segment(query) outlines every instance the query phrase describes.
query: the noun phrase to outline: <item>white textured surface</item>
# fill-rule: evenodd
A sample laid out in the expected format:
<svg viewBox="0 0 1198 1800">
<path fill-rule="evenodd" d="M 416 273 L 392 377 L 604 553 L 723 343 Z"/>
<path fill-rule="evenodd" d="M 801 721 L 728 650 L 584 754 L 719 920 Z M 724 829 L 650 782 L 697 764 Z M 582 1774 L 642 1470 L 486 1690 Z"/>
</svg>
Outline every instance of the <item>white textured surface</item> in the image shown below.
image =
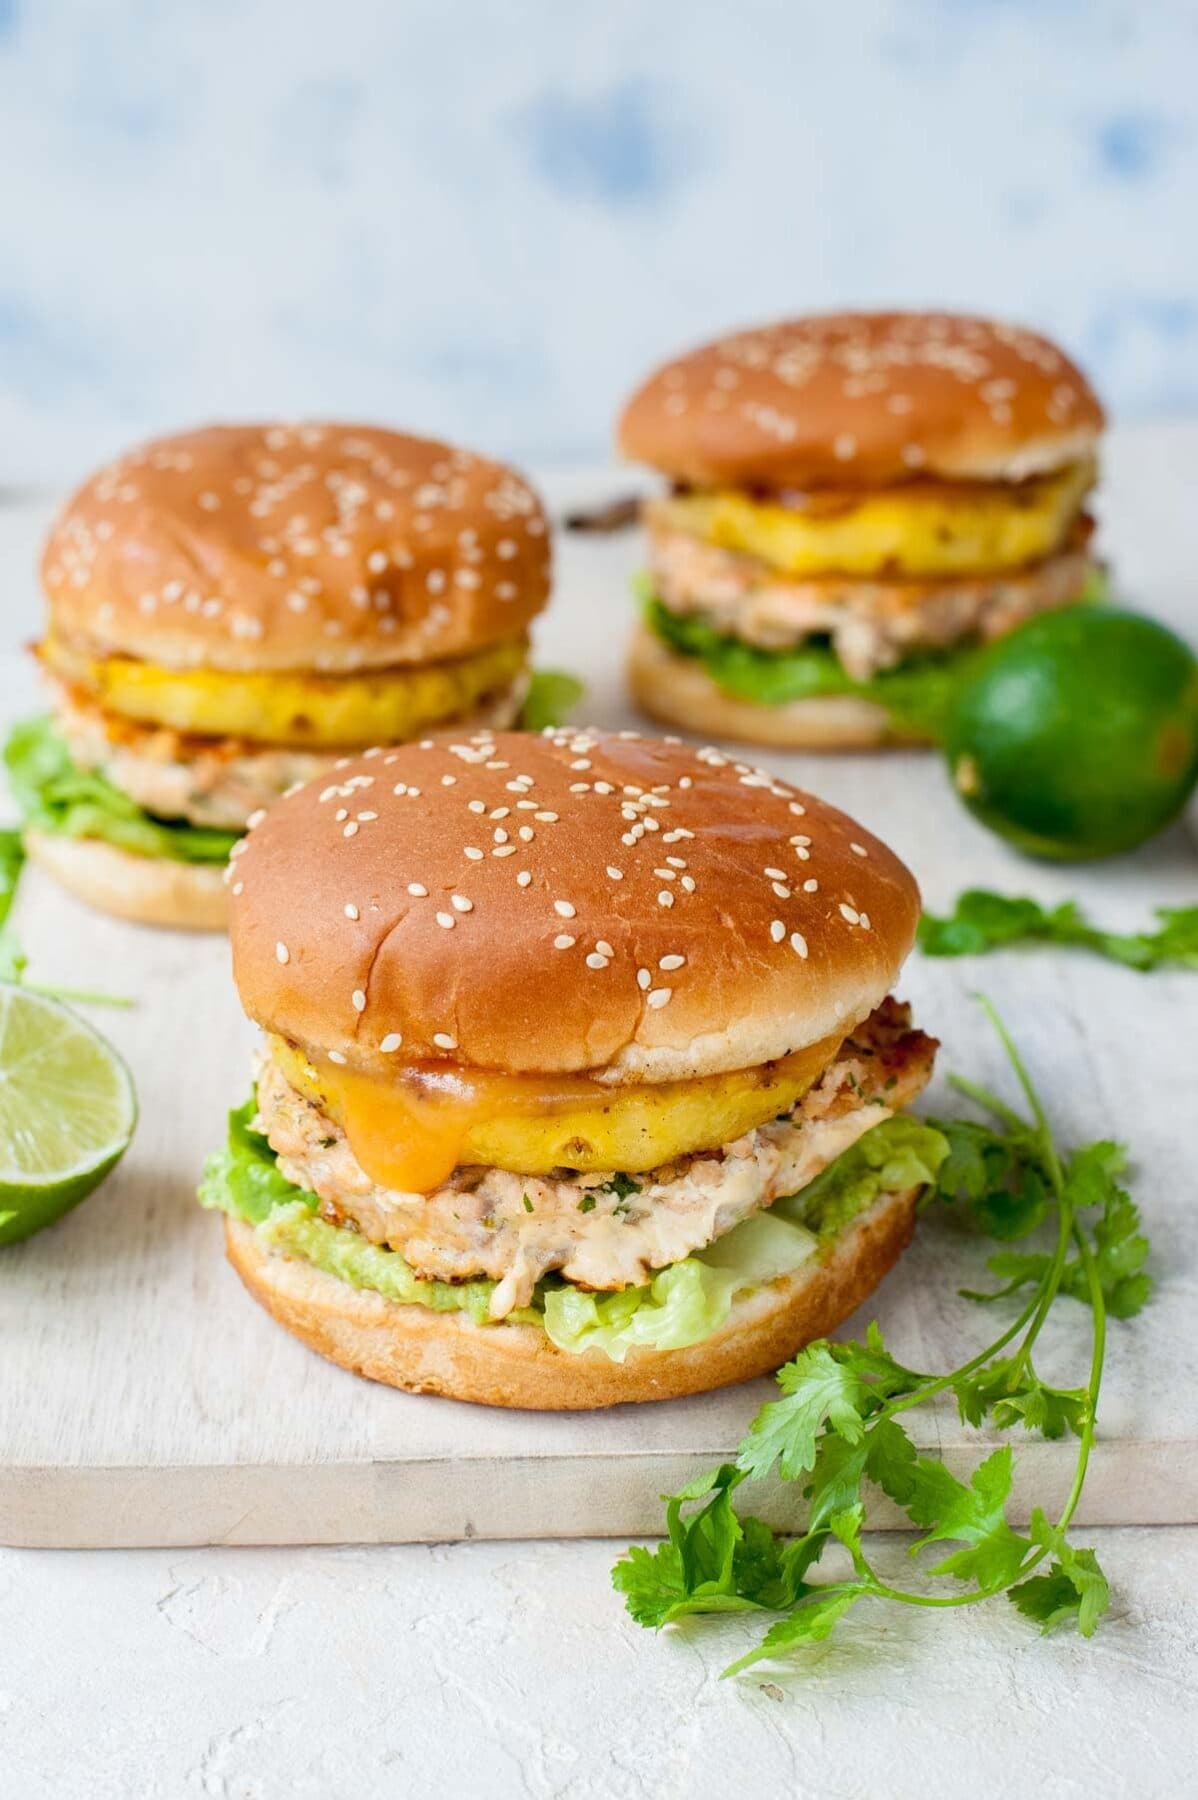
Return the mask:
<svg viewBox="0 0 1198 1800">
<path fill-rule="evenodd" d="M 0 1542 L 47 1546 L 388 1540 L 642 1532 L 659 1520 L 657 1496 L 729 1451 L 766 1392 L 766 1384 L 654 1407 L 555 1417 L 474 1409 L 370 1386 L 314 1357 L 249 1301 L 221 1256 L 219 1223 L 194 1206 L 194 1188 L 205 1154 L 222 1140 L 225 1109 L 245 1094 L 253 1034 L 238 1011 L 223 940 L 140 930 L 90 914 L 31 870 L 18 921 L 40 978 L 111 986 L 142 998 L 137 1011 L 102 1018 L 128 1056 L 142 1098 L 141 1124 L 130 1155 L 100 1193 L 54 1231 L 4 1253 L 0 1315 Z M 1149 978 L 1078 955 L 1013 954 L 987 962 L 912 960 L 901 982 L 922 1023 L 945 1041 L 931 1111 L 950 1102 L 941 1077 L 954 1067 L 1009 1092 L 1010 1075 L 970 994 L 980 984 L 995 993 L 1042 1086 L 1065 1143 L 1114 1134 L 1133 1144 L 1136 1185 L 1160 1250 L 1160 1292 L 1150 1313 L 1113 1332 L 1099 1447 L 1081 1516 L 1097 1524 L 1198 1522 L 1198 1208 L 1176 1172 L 1188 1167 L 1183 1097 L 1198 1088 L 1193 974 L 1165 971 Z M 1053 870 L 1023 862 L 963 814 L 934 755 L 772 758 L 776 767 L 843 804 L 906 855 L 936 907 L 974 880 L 1054 898 L 1076 893 L 1097 916 L 1120 924 L 1146 920 L 1151 907 L 1194 898 L 1194 847 L 1181 829 L 1119 864 Z M 1183 620 L 1190 559 L 1190 497 L 1198 486 L 1198 429 L 1133 431 L 1112 450 L 1109 547 L 1143 603 Z M 564 541 L 557 598 L 539 633 L 542 657 L 588 676 L 588 714 L 601 723 L 627 723 L 620 666 L 637 534 Z M 955 1293 L 981 1273 L 978 1248 L 943 1226 L 927 1230 L 866 1310 L 914 1367 L 951 1367 L 966 1342 L 984 1345 L 992 1321 Z M 1071 1445 L 1030 1443 L 1021 1473 L 1046 1505 L 1064 1496 L 1073 1469 Z M 1085 1367 L 1087 1315 L 1065 1307 L 1049 1338 L 1060 1377 Z M 8 518 L 9 588 L 18 592 L 42 515 L 27 510 Z M 968 1460 L 977 1443 L 946 1406 L 920 1423 L 929 1440 Z M 1159 1346 L 1168 1346 L 1177 1379 L 1167 1391 L 1153 1376 Z M 602 472 L 581 486 L 600 493 L 614 478 Z"/>
<path fill-rule="evenodd" d="M 1193 1721 L 1198 1700 L 1198 1531 L 1101 1531 L 1093 1539 L 1116 1584 L 1112 1615 L 1089 1645 L 1074 1637 L 1039 1638 L 1003 1601 L 950 1615 L 874 1610 L 793 1669 L 770 1669 L 722 1683 L 718 1672 L 752 1640 L 753 1626 L 734 1619 L 654 1636 L 630 1624 L 607 1584 L 612 1545 L 468 1545 L 390 1549 L 93 1554 L 0 1552 L 0 1788 L 6 1800 L 292 1800 L 373 1800 L 374 1796 L 456 1795 L 472 1800 L 735 1800 L 740 1795 L 816 1800 L 1171 1800 L 1193 1790 Z"/>
<path fill-rule="evenodd" d="M 611 1543 L 93 1553 L 0 1550 L 0 1792 L 4 1800 L 363 1799 L 386 1793 L 675 1800 L 781 1793 L 819 1800 L 957 1800 L 957 1796 L 1170 1800 L 1191 1785 L 1198 1662 L 1198 1531 L 1160 1527 L 1089 1532 L 1115 1584 L 1113 1615 L 1093 1642 L 1039 1638 L 1002 1604 L 946 1615 L 876 1611 L 789 1671 L 720 1684 L 717 1672 L 748 1643 L 751 1627 L 734 1620 L 654 1637 L 631 1626 L 608 1585 Z M 1194 1032 L 1191 987 L 1044 956 L 922 968 L 952 1060 L 964 1063 L 965 992 L 981 978 L 1001 997 L 1019 1034 L 1041 1025 L 1060 1045 L 1051 1102 L 1078 1131 L 1114 1124 L 1153 1158 L 1159 1180 L 1137 1185 L 1155 1234 L 1163 1287 L 1131 1355 L 1130 1422 L 1147 1406 L 1168 1426 L 1195 1383 L 1164 1391 L 1156 1358 L 1193 1355 L 1192 1252 L 1179 1228 L 1193 1215 L 1192 1173 L 1185 1146 L 1195 1084 L 1176 1071 Z M 1194 628 L 1191 497 L 1198 482 L 1198 430 L 1127 436 L 1113 446 L 1109 538 L 1131 596 Z M 111 1233 L 128 1207 L 146 1241 L 128 1310 L 110 1324 L 116 1347 L 172 1258 L 209 1224 L 156 1186 L 153 1156 L 129 1189 L 108 1188 L 43 1246 L 45 1346 L 61 1345 L 67 1295 L 81 1307 L 114 1277 Z M 1048 898 L 1077 890 L 1116 922 L 1194 884 L 1194 847 L 1182 831 L 1140 857 L 1097 871 L 1051 871 L 1015 862 L 981 832 L 963 825 L 965 852 L 928 890 L 937 905 L 968 879 L 1013 883 Z M 213 1354 L 246 1361 L 221 1414 L 204 1419 L 200 1393 L 170 1373 L 167 1338 L 145 1347 L 175 1417 L 237 1434 L 237 1411 L 261 1384 L 281 1417 L 301 1404 L 280 1378 L 305 1360 L 231 1288 L 239 1304 Z M 863 811 L 884 830 L 899 791 L 913 785 L 924 813 L 904 846 L 920 868 L 937 833 L 961 825 L 934 762 L 809 763 L 808 778 L 833 793 L 859 792 Z M 620 540 L 565 548 L 562 609 L 542 634 L 548 655 L 569 661 L 578 605 L 623 617 L 619 584 L 633 547 Z M 41 947 L 42 973 L 62 974 L 73 956 L 92 978 L 120 986 L 122 930 L 73 915 L 77 946 L 51 933 Z M 13 637 L 32 632 L 36 613 L 27 576 L 34 518 L 0 511 L 0 558 Z M 1144 1058 L 1175 1099 L 1151 1147 L 1128 1102 L 1129 1064 Z M 6 1259 L 0 1281 L 0 1359 L 17 1426 L 32 1430 L 34 1404 L 12 1379 L 14 1263 Z M 189 1080 L 188 1007 L 218 971 L 171 991 L 160 1029 Z M 1093 1062 L 1084 1048 L 1087 1022 L 1108 1010 L 1125 1038 L 1141 1023 L 1138 1050 Z M 95 1394 L 91 1376 L 55 1396 L 64 1417 L 87 1413 Z M 595 711 L 611 717 L 615 683 L 604 667 L 594 676 Z M 205 1286 L 188 1296 L 190 1330 L 204 1328 Z M 912 1265 L 905 1319 L 916 1326 L 921 1303 Z M 214 1257 L 196 1276 L 215 1285 L 228 1278 Z M 364 1406 L 367 1390 L 337 1376 L 338 1390 Z M 1124 1478 L 1134 1504 L 1144 1485 L 1136 1462 Z M 666 1429 L 667 1412 L 642 1413 L 646 1431 Z M 1159 1465 L 1164 1486 L 1177 1467 L 1168 1452 Z M 123 1388 L 112 1418 L 135 1403 Z M 469 1415 L 480 1440 L 488 1417 Z"/>
</svg>

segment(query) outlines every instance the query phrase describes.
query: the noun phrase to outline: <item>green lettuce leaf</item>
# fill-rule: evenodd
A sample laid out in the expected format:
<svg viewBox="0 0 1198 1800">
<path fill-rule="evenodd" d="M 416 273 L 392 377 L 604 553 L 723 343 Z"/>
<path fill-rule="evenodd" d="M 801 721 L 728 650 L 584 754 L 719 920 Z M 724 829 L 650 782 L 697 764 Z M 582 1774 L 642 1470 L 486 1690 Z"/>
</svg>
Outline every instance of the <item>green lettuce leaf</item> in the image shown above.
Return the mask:
<svg viewBox="0 0 1198 1800">
<path fill-rule="evenodd" d="M 942 1132 L 907 1114 L 896 1114 L 866 1133 L 797 1194 L 777 1201 L 771 1210 L 774 1215 L 799 1222 L 823 1242 L 834 1236 L 885 1191 L 935 1186 L 939 1169 L 949 1155 L 949 1145 Z"/>
<path fill-rule="evenodd" d="M 301 1200 L 313 1211 L 317 1204 L 315 1195 L 305 1193 L 287 1179 L 278 1168 L 277 1159 L 265 1136 L 252 1127 L 257 1112 L 257 1100 L 253 1095 L 245 1104 L 229 1113 L 226 1148 L 207 1158 L 198 1194 L 201 1205 L 227 1213 L 255 1226 L 265 1223 L 274 1209 Z"/>
<path fill-rule="evenodd" d="M 970 649 L 917 658 L 861 682 L 847 674 L 829 643 L 811 639 L 791 649 L 770 651 L 720 633 L 700 617 L 674 614 L 650 593 L 645 600 L 645 623 L 675 652 L 699 659 L 714 682 L 731 696 L 767 706 L 780 706 L 796 700 L 831 695 L 853 695 L 883 706 L 899 729 L 915 737 L 940 738 L 954 699 L 969 674 L 975 652 Z"/>
<path fill-rule="evenodd" d="M 585 692 L 584 684 L 574 676 L 566 672 L 553 670 L 533 670 L 519 717 L 519 728 L 528 731 L 538 731 L 565 723 Z"/>
<path fill-rule="evenodd" d="M 49 719 L 42 716 L 19 724 L 12 730 L 3 752 L 12 791 L 26 824 L 42 831 L 73 838 L 98 838 L 134 854 L 200 864 L 224 864 L 240 833 L 154 819 L 104 776 L 78 769 Z"/>
<path fill-rule="evenodd" d="M 552 1277 L 539 1284 L 531 1307 L 508 1315 L 509 1321 L 540 1324 L 557 1348 L 575 1354 L 594 1347 L 620 1363 L 634 1346 L 665 1350 L 701 1342 L 726 1321 L 736 1297 L 792 1272 L 888 1188 L 930 1183 L 949 1149 L 940 1133 L 901 1114 L 874 1127 L 803 1192 L 749 1218 L 706 1249 L 662 1270 L 648 1286 L 596 1295 Z M 254 1128 L 255 1099 L 230 1113 L 227 1147 L 208 1159 L 198 1194 L 201 1204 L 252 1224 L 269 1245 L 305 1260 L 355 1287 L 373 1290 L 392 1300 L 442 1311 L 463 1310 L 478 1324 L 487 1324 L 494 1282 L 482 1279 L 454 1285 L 419 1278 L 400 1255 L 318 1217 L 315 1199 L 282 1176 L 266 1138 Z"/>
</svg>

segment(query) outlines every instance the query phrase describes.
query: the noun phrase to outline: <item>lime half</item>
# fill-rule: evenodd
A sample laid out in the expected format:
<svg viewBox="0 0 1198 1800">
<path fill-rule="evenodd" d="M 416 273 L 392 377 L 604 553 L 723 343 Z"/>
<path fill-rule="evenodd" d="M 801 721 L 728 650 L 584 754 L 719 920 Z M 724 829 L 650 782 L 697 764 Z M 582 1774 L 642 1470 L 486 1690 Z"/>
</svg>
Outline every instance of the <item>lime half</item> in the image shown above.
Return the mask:
<svg viewBox="0 0 1198 1800">
<path fill-rule="evenodd" d="M 61 1003 L 12 984 L 0 982 L 0 1245 L 18 1241 L 54 1222 L 89 1195 L 125 1152 L 137 1120 L 136 1100 L 130 1073 L 113 1048 L 98 1032 Z"/>
</svg>

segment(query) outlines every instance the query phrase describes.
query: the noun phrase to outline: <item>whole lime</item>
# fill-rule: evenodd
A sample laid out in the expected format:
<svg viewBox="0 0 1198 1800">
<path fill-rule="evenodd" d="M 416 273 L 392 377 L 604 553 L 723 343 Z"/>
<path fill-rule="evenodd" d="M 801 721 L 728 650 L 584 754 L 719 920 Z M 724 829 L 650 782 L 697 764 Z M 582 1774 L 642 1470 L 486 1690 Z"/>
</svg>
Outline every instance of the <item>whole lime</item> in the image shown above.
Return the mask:
<svg viewBox="0 0 1198 1800">
<path fill-rule="evenodd" d="M 1186 643 L 1161 624 L 1123 609 L 1078 605 L 1031 621 L 984 651 L 954 705 L 944 740 L 950 775 L 965 804 L 987 826 L 1029 854 L 1060 859 L 1094 858 L 1126 851 L 1154 835 L 1182 810 L 1198 779 L 1198 662 Z"/>
</svg>

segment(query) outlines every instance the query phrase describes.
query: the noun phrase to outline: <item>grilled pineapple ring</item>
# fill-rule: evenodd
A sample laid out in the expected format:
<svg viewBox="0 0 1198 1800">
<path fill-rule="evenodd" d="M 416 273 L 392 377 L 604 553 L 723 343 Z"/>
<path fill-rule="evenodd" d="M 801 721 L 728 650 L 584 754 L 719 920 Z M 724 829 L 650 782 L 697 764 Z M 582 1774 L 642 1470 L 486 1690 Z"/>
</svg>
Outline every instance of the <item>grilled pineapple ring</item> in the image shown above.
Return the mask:
<svg viewBox="0 0 1198 1800">
<path fill-rule="evenodd" d="M 343 675 L 328 675 L 302 671 L 261 673 L 166 669 L 122 655 L 93 659 L 50 637 L 41 647 L 42 658 L 54 672 L 90 694 L 107 710 L 141 722 L 204 735 L 236 737 L 286 747 L 331 749 L 405 740 L 429 726 L 466 714 L 487 696 L 508 686 L 524 668 L 528 640 L 515 637 L 458 660 Z"/>
<path fill-rule="evenodd" d="M 1064 543 L 1096 474 L 1093 463 L 1084 462 L 1020 483 L 915 483 L 888 491 L 819 493 L 787 506 L 732 491 L 689 494 L 654 503 L 651 520 L 722 547 L 751 555 L 790 575 L 840 574 L 870 576 L 885 572 L 929 576 L 984 572 L 1020 566 L 1047 558 Z"/>
<path fill-rule="evenodd" d="M 609 1086 L 580 1077 L 514 1077 L 462 1072 L 446 1077 L 431 1069 L 385 1079 L 314 1061 L 278 1037 L 270 1037 L 271 1054 L 288 1083 L 343 1128 L 358 1163 L 377 1184 L 400 1191 L 429 1192 L 460 1166 L 486 1166 L 528 1175 L 546 1175 L 555 1170 L 646 1172 L 693 1151 L 715 1148 L 792 1109 L 831 1062 L 841 1041 L 838 1034 L 768 1065 L 688 1080 Z"/>
</svg>

